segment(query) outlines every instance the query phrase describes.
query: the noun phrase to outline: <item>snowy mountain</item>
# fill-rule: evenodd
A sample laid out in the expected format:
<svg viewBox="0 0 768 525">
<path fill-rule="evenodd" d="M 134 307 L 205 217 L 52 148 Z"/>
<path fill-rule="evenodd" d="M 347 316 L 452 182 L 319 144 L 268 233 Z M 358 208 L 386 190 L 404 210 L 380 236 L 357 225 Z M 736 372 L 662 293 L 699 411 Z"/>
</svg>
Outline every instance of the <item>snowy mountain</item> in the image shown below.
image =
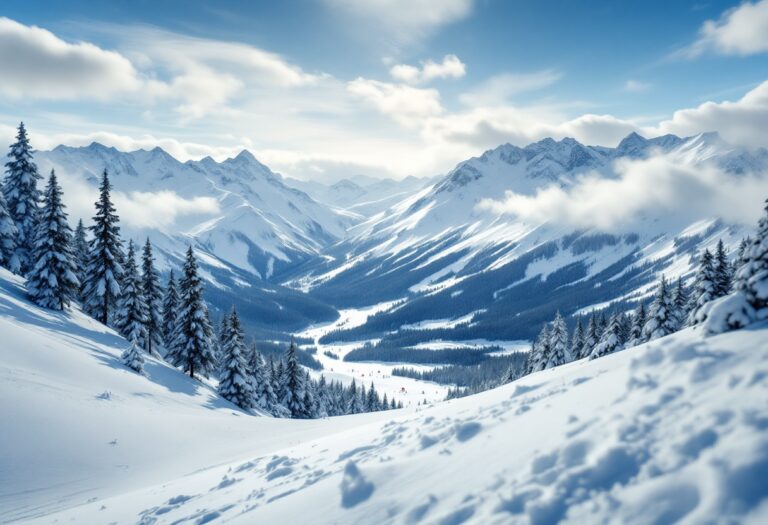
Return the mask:
<svg viewBox="0 0 768 525">
<path fill-rule="evenodd" d="M 433 182 L 431 179 L 409 176 L 399 180 L 387 179 L 378 179 L 370 177 L 356 177 L 355 180 L 343 179 L 331 184 L 326 184 L 316 181 L 302 181 L 294 179 L 286 179 L 286 184 L 304 191 L 317 201 L 330 207 L 344 210 L 362 218 L 368 218 L 386 210 L 399 201 Z"/>
<path fill-rule="evenodd" d="M 153 203 L 152 197 L 166 197 L 169 205 L 173 205 L 172 197 L 185 200 L 188 207 L 193 207 L 203 199 L 213 200 L 210 210 L 185 215 L 170 223 L 148 224 L 128 227 L 129 234 L 149 232 L 160 248 L 170 254 L 179 254 L 191 240 L 223 265 L 243 270 L 267 281 L 275 273 L 317 254 L 326 246 L 342 238 L 353 220 L 318 203 L 304 193 L 286 185 L 281 177 L 244 150 L 237 156 L 219 163 L 208 157 L 198 161 L 179 162 L 160 148 L 124 152 L 96 143 L 79 148 L 59 146 L 51 151 L 36 153 L 36 160 L 42 173 L 54 168 L 62 179 L 64 188 L 95 187 L 98 177 L 105 168 L 109 170 L 115 191 L 131 196 L 139 203 Z"/>
<path fill-rule="evenodd" d="M 0 437 L 0 472 L 0 522 L 47 523 L 306 523 L 308 511 L 318 523 L 730 523 L 759 524 L 768 520 L 768 489 L 763 481 L 768 462 L 765 395 L 768 384 L 768 326 L 764 324 L 706 339 L 694 328 L 594 361 L 584 360 L 541 372 L 475 396 L 422 407 L 314 420 L 289 420 L 247 415 L 217 396 L 207 383 L 193 381 L 156 359 L 148 358 L 144 377 L 121 365 L 118 357 L 127 342 L 75 309 L 59 314 L 34 307 L 25 299 L 22 281 L 0 269 L 0 331 L 4 339 L 0 362 L 0 400 L 0 417 L 6 423 Z"/>
<path fill-rule="evenodd" d="M 736 179 L 745 173 L 768 173 L 768 151 L 750 152 L 729 146 L 714 133 L 685 138 L 668 135 L 649 140 L 632 133 L 615 148 L 585 146 L 573 139 L 546 139 L 522 148 L 506 144 L 459 164 L 440 181 L 399 202 L 390 209 L 352 227 L 347 239 L 325 251 L 325 261 L 306 264 L 287 283 L 337 307 L 373 305 L 383 301 L 402 300 L 388 312 L 382 312 L 350 333 L 339 335 L 349 341 L 385 337 L 404 326 L 444 319 L 469 319 L 448 329 L 424 332 L 424 340 L 439 338 L 466 340 L 478 338 L 516 339 L 531 338 L 542 323 L 551 319 L 557 309 L 568 314 L 647 296 L 651 285 L 662 272 L 670 278 L 691 277 L 698 252 L 722 239 L 733 250 L 746 231 L 715 217 L 693 221 L 671 209 L 661 214 L 640 214 L 620 231 L 608 232 L 592 226 L 579 228 L 554 221 L 526 219 L 479 206 L 483 201 L 503 199 L 508 192 L 531 198 L 550 186 L 568 191 L 588 176 L 617 181 L 619 170 L 628 163 L 661 155 L 692 166 L 715 165 Z"/>
</svg>

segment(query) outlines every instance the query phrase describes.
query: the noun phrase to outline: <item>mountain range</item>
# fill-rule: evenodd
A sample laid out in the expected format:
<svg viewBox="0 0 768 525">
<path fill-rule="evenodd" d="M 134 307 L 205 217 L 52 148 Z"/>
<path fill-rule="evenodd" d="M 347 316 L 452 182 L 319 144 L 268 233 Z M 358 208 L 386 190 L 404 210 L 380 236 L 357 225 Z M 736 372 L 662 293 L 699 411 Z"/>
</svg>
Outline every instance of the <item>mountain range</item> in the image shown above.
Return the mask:
<svg viewBox="0 0 768 525">
<path fill-rule="evenodd" d="M 408 330 L 410 338 L 422 339 L 526 338 L 558 309 L 568 314 L 604 306 L 614 301 L 634 301 L 647 295 L 654 280 L 663 272 L 669 277 L 690 277 L 698 253 L 721 238 L 734 248 L 744 232 L 716 216 L 692 224 L 643 218 L 621 233 L 520 218 L 479 206 L 486 199 L 502 199 L 507 191 L 531 197 L 550 185 L 568 190 L 587 174 L 616 179 L 616 164 L 660 154 L 671 155 L 693 165 L 715 164 L 736 178 L 745 173 L 768 171 L 768 151 L 749 151 L 729 146 L 715 132 L 684 138 L 671 135 L 647 139 L 633 132 L 613 148 L 584 145 L 571 138 L 542 140 L 521 148 L 507 143 L 463 162 L 443 176 L 428 180 L 411 177 L 398 181 L 362 177 L 327 184 L 293 180 L 273 172 L 247 151 L 219 163 L 210 158 L 182 163 L 159 148 L 124 152 L 96 143 L 86 147 L 61 146 L 35 155 L 42 172 L 55 168 L 65 187 L 95 189 L 102 169 L 109 169 L 115 190 L 138 204 L 172 194 L 187 209 L 165 224 L 126 224 L 125 235 L 138 240 L 148 235 L 159 249 L 161 270 L 177 267 L 189 242 L 198 249 L 214 306 L 222 310 L 233 302 L 242 308 L 247 323 L 260 330 L 288 331 L 335 317 L 337 309 L 397 301 L 397 306 L 379 313 L 341 338 L 397 337 L 400 327 L 449 318 L 469 319 L 440 331 Z"/>
</svg>

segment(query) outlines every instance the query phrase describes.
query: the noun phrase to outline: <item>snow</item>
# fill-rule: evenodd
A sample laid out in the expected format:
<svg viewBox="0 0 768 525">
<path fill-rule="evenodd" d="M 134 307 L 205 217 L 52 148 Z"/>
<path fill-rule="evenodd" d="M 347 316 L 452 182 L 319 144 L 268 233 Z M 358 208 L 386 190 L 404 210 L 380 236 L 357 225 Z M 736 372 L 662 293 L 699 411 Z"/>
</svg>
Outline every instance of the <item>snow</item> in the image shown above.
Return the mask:
<svg viewBox="0 0 768 525">
<path fill-rule="evenodd" d="M 764 477 L 768 464 L 768 324 L 706 338 L 695 328 L 593 361 L 584 360 L 534 374 L 483 394 L 401 410 L 309 421 L 248 416 L 220 398 L 204 383 L 194 382 L 154 358 L 146 358 L 145 377 L 132 372 L 118 362 L 126 341 L 77 311 L 52 313 L 33 306 L 24 298 L 20 280 L 0 270 L 0 330 L 4 339 L 0 367 L 0 416 L 6 424 L 0 438 L 3 454 L 0 458 L 0 505 L 3 521 L 103 523 L 306 523 L 308 514 L 321 523 L 619 523 L 722 522 L 759 524 L 768 520 L 768 488 Z M 359 322 L 362 312 L 349 313 L 347 322 Z"/>
</svg>

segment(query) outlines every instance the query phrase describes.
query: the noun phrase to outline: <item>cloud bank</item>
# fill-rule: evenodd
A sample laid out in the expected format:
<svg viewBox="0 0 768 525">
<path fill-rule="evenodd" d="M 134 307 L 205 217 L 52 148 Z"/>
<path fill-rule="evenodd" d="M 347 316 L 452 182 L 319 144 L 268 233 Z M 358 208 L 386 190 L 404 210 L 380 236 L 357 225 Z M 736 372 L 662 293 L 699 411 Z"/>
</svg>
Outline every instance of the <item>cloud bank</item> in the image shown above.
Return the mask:
<svg viewBox="0 0 768 525">
<path fill-rule="evenodd" d="M 768 52 L 768 0 L 759 0 L 755 2 L 745 2 L 738 6 L 725 12 L 718 20 L 710 20 L 704 23 L 699 32 L 699 38 L 694 43 L 680 51 L 675 55 L 690 58 L 695 58 L 707 52 L 712 52 L 725 55 L 749 55 Z"/>
<path fill-rule="evenodd" d="M 444 57 L 441 63 L 437 63 L 431 60 L 422 63 L 421 67 L 404 64 L 396 64 L 390 68 L 390 74 L 393 79 L 410 84 L 420 84 L 428 82 L 435 79 L 454 78 L 458 78 L 463 77 L 466 73 L 466 67 L 456 55 L 449 54 Z"/>
<path fill-rule="evenodd" d="M 609 232 L 625 230 L 644 217 L 664 217 L 679 224 L 686 224 L 696 220 L 718 216 L 729 222 L 752 225 L 760 215 L 763 200 L 768 193 L 768 176 L 746 175 L 737 177 L 727 174 L 712 164 L 691 164 L 673 155 L 659 155 L 643 160 L 621 160 L 615 164 L 615 177 L 609 178 L 593 173 L 577 178 L 573 185 L 565 188 L 555 185 L 538 190 L 534 196 L 528 196 L 507 192 L 503 200 L 482 200 L 478 208 L 500 214 L 511 214 L 522 220 L 537 223 L 550 222 L 578 228 L 592 228 Z"/>
</svg>

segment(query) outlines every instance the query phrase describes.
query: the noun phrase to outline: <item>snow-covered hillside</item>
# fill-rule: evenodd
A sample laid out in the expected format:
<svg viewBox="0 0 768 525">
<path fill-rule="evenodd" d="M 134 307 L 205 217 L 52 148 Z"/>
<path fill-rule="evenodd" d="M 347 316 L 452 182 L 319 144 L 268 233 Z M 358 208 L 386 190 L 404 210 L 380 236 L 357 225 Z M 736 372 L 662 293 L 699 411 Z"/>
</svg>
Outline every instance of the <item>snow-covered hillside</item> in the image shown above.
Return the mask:
<svg viewBox="0 0 768 525">
<path fill-rule="evenodd" d="M 746 173 L 768 173 L 768 150 L 745 151 L 726 144 L 714 133 L 686 138 L 669 135 L 648 140 L 632 133 L 615 148 L 585 146 L 572 139 L 544 140 L 522 148 L 506 144 L 459 164 L 438 183 L 423 189 L 384 212 L 351 228 L 347 240 L 324 251 L 326 260 L 304 268 L 287 283 L 337 306 L 361 306 L 406 297 L 407 302 L 367 327 L 368 335 L 378 337 L 392 329 L 436 318 L 459 318 L 482 310 L 471 320 L 475 330 L 463 328 L 457 339 L 495 336 L 510 339 L 531 337 L 541 322 L 552 318 L 557 308 L 568 314 L 608 304 L 612 301 L 645 298 L 661 272 L 672 278 L 692 276 L 698 252 L 722 239 L 732 253 L 747 230 L 717 217 L 691 219 L 686 215 L 689 205 L 659 213 L 640 213 L 617 231 L 591 226 L 573 226 L 563 222 L 521 217 L 479 205 L 484 202 L 503 199 L 506 192 L 530 198 L 548 186 L 569 190 L 587 175 L 613 181 L 626 163 L 661 155 L 685 165 L 700 167 L 715 166 L 737 180 Z M 647 165 L 646 173 L 650 177 L 656 166 Z M 535 309 L 540 317 L 526 317 Z"/>
<path fill-rule="evenodd" d="M 207 386 L 194 382 L 162 363 L 150 359 L 143 377 L 119 365 L 118 354 L 126 342 L 77 311 L 57 315 L 29 305 L 18 280 L 0 271 L 0 392 L 2 421 L 0 471 L 0 521 L 40 523 L 308 523 L 510 523 L 533 524 L 576 523 L 764 523 L 768 518 L 768 486 L 764 480 L 768 462 L 768 327 L 764 324 L 704 340 L 694 328 L 594 361 L 583 361 L 536 373 L 490 392 L 424 407 L 311 421 L 248 416 L 216 397 Z"/>
</svg>

